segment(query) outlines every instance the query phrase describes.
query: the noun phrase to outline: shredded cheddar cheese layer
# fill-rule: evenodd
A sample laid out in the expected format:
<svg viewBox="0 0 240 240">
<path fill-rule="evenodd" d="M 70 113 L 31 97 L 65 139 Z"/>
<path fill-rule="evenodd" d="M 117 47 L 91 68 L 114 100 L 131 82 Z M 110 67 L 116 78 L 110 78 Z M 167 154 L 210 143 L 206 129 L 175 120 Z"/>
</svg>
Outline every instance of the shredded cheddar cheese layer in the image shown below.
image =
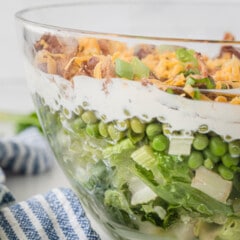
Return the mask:
<svg viewBox="0 0 240 240">
<path fill-rule="evenodd" d="M 131 63 L 132 59 L 137 57 L 149 70 L 149 76 L 141 79 L 134 77 L 130 80 L 142 81 L 146 84 L 153 84 L 162 90 L 166 90 L 172 88 L 173 93 L 190 98 L 194 98 L 196 86 L 200 91 L 199 100 L 213 100 L 219 102 L 228 102 L 234 104 L 240 104 L 240 97 L 235 94 L 229 94 L 227 90 L 240 87 L 240 58 L 232 51 L 222 53 L 214 58 L 210 58 L 199 53 L 186 50 L 186 56 L 182 56 L 178 51 L 173 48 L 166 49 L 163 51 L 156 46 L 144 45 L 140 45 L 133 47 L 129 47 L 124 43 L 117 41 L 93 38 L 69 39 L 64 39 L 49 35 L 44 35 L 35 45 L 36 52 L 35 59 L 35 63 L 39 69 L 50 74 L 58 74 L 71 81 L 72 78 L 77 75 L 85 75 L 100 79 L 110 79 L 114 77 L 120 77 L 116 74 L 115 65 L 116 59 L 121 59 L 127 63 Z M 201 90 L 206 88 L 205 80 L 213 81 L 214 89 L 221 90 L 219 94 Z M 193 83 L 189 85 L 190 79 Z M 197 86 L 193 85 L 195 80 Z"/>
</svg>

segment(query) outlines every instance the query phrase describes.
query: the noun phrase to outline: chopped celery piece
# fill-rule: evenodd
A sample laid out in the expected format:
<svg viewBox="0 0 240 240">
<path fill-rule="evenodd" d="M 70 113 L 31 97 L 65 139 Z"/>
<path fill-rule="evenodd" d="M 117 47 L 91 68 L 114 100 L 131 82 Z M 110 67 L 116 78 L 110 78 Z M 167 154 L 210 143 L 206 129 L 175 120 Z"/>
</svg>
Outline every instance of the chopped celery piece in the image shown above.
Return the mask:
<svg viewBox="0 0 240 240">
<path fill-rule="evenodd" d="M 115 62 L 115 68 L 116 74 L 120 77 L 126 78 L 129 79 L 133 79 L 134 74 L 133 73 L 133 69 L 132 64 L 129 63 L 120 59 L 116 59 Z"/>
<path fill-rule="evenodd" d="M 192 143 L 193 141 L 193 137 L 189 136 L 190 137 L 182 136 L 172 136 L 170 139 L 170 141 L 168 153 L 172 155 L 190 155 Z"/>
<path fill-rule="evenodd" d="M 148 67 L 140 60 L 136 57 L 134 57 L 131 61 L 132 66 L 134 75 L 134 77 L 138 79 L 147 78 L 149 77 L 149 73 L 150 71 Z"/>
<path fill-rule="evenodd" d="M 131 140 L 129 139 L 125 139 L 116 144 L 112 146 L 108 147 L 103 150 L 103 154 L 105 158 L 106 157 L 110 156 L 114 154 L 119 154 L 124 151 L 134 149 L 135 147 Z"/>
<path fill-rule="evenodd" d="M 135 151 L 131 154 L 131 158 L 141 166 L 146 169 L 148 170 L 153 169 L 156 164 L 156 160 L 152 150 L 148 145 L 145 145 Z"/>
</svg>

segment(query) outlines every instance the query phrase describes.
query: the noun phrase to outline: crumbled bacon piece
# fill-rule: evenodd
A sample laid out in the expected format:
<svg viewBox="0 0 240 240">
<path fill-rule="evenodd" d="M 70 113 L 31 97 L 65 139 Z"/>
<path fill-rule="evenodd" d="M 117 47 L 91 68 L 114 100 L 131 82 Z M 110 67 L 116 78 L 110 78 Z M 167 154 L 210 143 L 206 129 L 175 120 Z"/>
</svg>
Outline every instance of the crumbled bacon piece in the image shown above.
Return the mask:
<svg viewBox="0 0 240 240">
<path fill-rule="evenodd" d="M 153 53 L 154 49 L 155 51 L 155 47 L 156 46 L 143 44 L 138 46 L 137 47 L 135 51 L 135 56 L 136 56 L 140 59 L 142 59 L 148 55 L 149 54 Z"/>
<path fill-rule="evenodd" d="M 230 45 L 226 45 L 222 47 L 220 53 L 219 57 L 222 57 L 228 55 L 231 57 L 233 55 L 237 57 L 239 60 L 240 58 L 240 49 Z M 235 40 L 234 36 L 230 33 L 225 33 L 223 40 L 226 41 L 233 41 Z"/>
<path fill-rule="evenodd" d="M 109 40 L 103 39 L 99 39 L 98 42 L 100 49 L 103 55 L 107 55 L 110 54 L 110 48 L 109 44 L 110 44 Z"/>
<path fill-rule="evenodd" d="M 76 75 L 79 70 L 80 67 L 78 63 L 74 57 L 65 67 L 63 71 L 63 77 L 67 79 L 71 79 L 74 75 Z"/>
<path fill-rule="evenodd" d="M 207 66 L 205 60 L 204 62 L 204 58 L 201 53 L 196 53 L 196 57 L 198 61 L 198 66 L 200 73 L 202 77 L 207 77 L 209 75 Z"/>
<path fill-rule="evenodd" d="M 57 37 L 52 35 L 46 34 L 42 36 L 42 37 L 34 46 L 37 51 L 44 49 L 50 52 L 51 53 L 63 53 L 63 46 L 59 41 Z"/>
<path fill-rule="evenodd" d="M 224 46 L 221 48 L 220 57 L 222 57 L 226 54 L 230 54 L 231 56 L 233 55 L 237 57 L 239 60 L 240 58 L 240 49 L 232 46 Z"/>
<path fill-rule="evenodd" d="M 115 71 L 115 69 L 112 61 L 110 56 L 106 57 L 102 62 L 101 70 L 102 76 L 102 78 L 109 78 L 114 77 L 116 76 Z"/>
<path fill-rule="evenodd" d="M 100 60 L 96 57 L 94 56 L 92 57 L 86 62 L 85 63 L 83 67 L 83 68 L 87 74 L 87 75 L 91 76 L 93 75 L 93 71 L 95 67 L 99 61 Z"/>
</svg>

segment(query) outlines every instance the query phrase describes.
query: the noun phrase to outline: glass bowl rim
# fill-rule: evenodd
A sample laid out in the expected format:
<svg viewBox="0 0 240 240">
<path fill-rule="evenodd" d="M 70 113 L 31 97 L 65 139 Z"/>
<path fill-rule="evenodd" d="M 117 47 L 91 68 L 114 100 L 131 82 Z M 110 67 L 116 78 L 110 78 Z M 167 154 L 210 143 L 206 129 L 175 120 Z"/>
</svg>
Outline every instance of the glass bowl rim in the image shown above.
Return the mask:
<svg viewBox="0 0 240 240">
<path fill-rule="evenodd" d="M 219 40 L 209 39 L 196 39 L 184 38 L 162 37 L 152 36 L 136 35 L 117 33 L 106 32 L 86 30 L 74 28 L 66 27 L 62 27 L 57 25 L 42 23 L 39 21 L 34 21 L 29 18 L 24 16 L 25 14 L 33 11 L 37 11 L 43 9 L 48 9 L 61 8 L 65 7 L 91 5 L 96 4 L 100 5 L 109 4 L 131 4 L 135 2 L 140 3 L 144 3 L 144 0 L 137 1 L 133 0 L 123 1 L 103 1 L 99 2 L 93 1 L 87 1 L 85 0 L 80 2 L 61 3 L 53 4 L 47 4 L 26 8 L 20 10 L 15 13 L 15 19 L 25 24 L 29 24 L 33 26 L 40 27 L 57 31 L 63 31 L 81 34 L 100 36 L 117 37 L 121 38 L 134 39 L 150 40 L 159 41 L 179 42 L 194 43 L 198 43 L 207 44 L 205 43 L 214 44 L 234 44 L 232 45 L 240 44 L 240 41 Z M 160 4 L 164 4 L 164 2 L 161 2 L 149 0 L 149 1 L 154 2 Z M 185 1 L 191 3 L 193 1 Z M 174 2 L 168 2 L 172 4 Z"/>
</svg>

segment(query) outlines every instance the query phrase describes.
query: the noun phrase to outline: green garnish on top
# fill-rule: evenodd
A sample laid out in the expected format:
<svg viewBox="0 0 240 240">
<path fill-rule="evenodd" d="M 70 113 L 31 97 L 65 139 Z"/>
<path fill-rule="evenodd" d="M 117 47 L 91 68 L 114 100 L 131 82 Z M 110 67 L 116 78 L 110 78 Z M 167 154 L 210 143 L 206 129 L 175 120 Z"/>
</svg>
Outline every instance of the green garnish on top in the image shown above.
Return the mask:
<svg viewBox="0 0 240 240">
<path fill-rule="evenodd" d="M 136 57 L 134 57 L 131 61 L 130 63 L 126 61 L 119 59 L 119 58 L 115 60 L 115 71 L 118 76 L 121 77 L 129 79 L 133 79 L 134 78 L 139 79 L 148 78 L 149 76 L 150 71 L 148 67 L 140 60 Z"/>
<path fill-rule="evenodd" d="M 116 59 L 115 62 L 115 68 L 116 74 L 120 77 L 126 78 L 128 79 L 132 79 L 133 77 L 133 69 L 131 64 L 127 62 L 120 59 Z"/>
<path fill-rule="evenodd" d="M 192 63 L 194 67 L 198 67 L 198 62 L 195 56 L 193 55 L 195 55 L 195 51 L 191 49 L 181 48 L 180 48 L 176 50 L 176 55 L 179 61 L 180 61 L 184 63 Z"/>
<path fill-rule="evenodd" d="M 206 87 L 208 89 L 214 89 L 216 85 L 215 84 L 214 80 L 213 79 L 209 77 L 198 79 L 192 77 L 188 77 L 186 83 L 186 85 L 197 86 L 202 85 Z"/>
</svg>

